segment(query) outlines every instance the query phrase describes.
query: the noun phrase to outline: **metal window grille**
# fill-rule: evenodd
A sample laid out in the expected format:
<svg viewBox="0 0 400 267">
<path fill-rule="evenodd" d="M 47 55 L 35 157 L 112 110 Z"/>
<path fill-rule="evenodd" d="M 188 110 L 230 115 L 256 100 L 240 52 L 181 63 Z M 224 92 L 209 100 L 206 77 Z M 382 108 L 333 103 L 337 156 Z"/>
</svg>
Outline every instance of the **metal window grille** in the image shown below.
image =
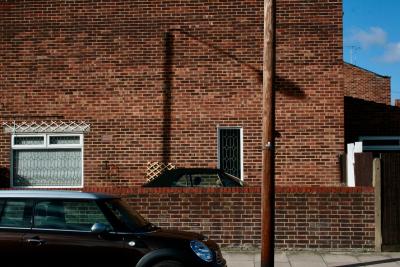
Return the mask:
<svg viewBox="0 0 400 267">
<path fill-rule="evenodd" d="M 83 134 L 70 135 L 40 134 L 31 134 L 29 135 L 12 135 L 12 152 L 11 185 L 17 187 L 83 187 Z"/>
<path fill-rule="evenodd" d="M 219 128 L 218 133 L 219 143 L 218 141 L 219 168 L 224 170 L 224 171 L 242 179 L 242 128 Z"/>
</svg>

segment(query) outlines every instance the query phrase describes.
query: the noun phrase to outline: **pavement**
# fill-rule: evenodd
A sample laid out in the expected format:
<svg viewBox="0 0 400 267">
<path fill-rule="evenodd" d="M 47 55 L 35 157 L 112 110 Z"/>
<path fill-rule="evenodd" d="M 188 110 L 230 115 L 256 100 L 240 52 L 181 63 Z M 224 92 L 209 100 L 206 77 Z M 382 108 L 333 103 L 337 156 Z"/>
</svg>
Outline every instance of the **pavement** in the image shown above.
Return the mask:
<svg viewBox="0 0 400 267">
<path fill-rule="evenodd" d="M 275 267 L 329 267 L 333 266 L 340 267 L 372 266 L 383 267 L 400 267 L 400 252 L 394 253 L 348 253 L 308 252 L 310 251 L 305 252 L 277 251 L 275 254 Z M 227 262 L 228 267 L 260 267 L 260 252 L 254 252 L 223 251 L 223 255 Z"/>
</svg>

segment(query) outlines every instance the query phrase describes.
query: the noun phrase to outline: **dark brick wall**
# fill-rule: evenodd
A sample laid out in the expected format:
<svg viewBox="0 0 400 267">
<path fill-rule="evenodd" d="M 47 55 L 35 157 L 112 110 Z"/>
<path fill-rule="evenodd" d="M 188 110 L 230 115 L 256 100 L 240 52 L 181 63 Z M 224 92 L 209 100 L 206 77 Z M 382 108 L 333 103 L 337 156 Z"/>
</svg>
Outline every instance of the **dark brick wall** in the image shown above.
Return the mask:
<svg viewBox="0 0 400 267">
<path fill-rule="evenodd" d="M 179 166 L 217 166 L 217 126 L 241 126 L 244 132 L 244 180 L 253 186 L 260 185 L 261 161 L 261 76 L 262 62 L 263 2 L 258 0 L 242 1 L 147 1 L 93 1 L 89 0 L 59 1 L 32 0 L 7 2 L 0 10 L 0 120 L 12 121 L 51 120 L 84 120 L 91 124 L 91 132 L 85 136 L 85 186 L 135 186 L 143 183 L 147 161 L 170 161 Z M 339 185 L 340 180 L 338 158 L 343 149 L 342 9 L 340 0 L 277 0 L 277 79 L 276 126 L 279 133 L 277 141 L 276 178 L 278 184 Z M 0 134 L 0 167 L 9 168 L 10 152 L 10 137 Z"/>
<path fill-rule="evenodd" d="M 373 188 L 315 187 L 276 187 L 276 249 L 315 249 L 338 250 L 374 250 L 375 223 L 374 218 L 374 193 Z M 204 189 L 182 189 L 170 188 L 148 189 L 122 189 L 110 188 L 109 192 L 125 196 L 130 204 L 153 223 L 166 228 L 178 228 L 184 230 L 201 232 L 215 240 L 224 247 L 252 248 L 260 246 L 261 216 L 261 191 L 259 187 L 248 188 Z M 90 191 L 98 191 L 94 188 L 86 188 Z"/>
<path fill-rule="evenodd" d="M 390 105 L 391 101 L 391 81 L 390 77 L 377 74 L 353 65 L 352 64 L 344 63 L 344 80 L 345 96 L 350 97 L 356 98 L 383 104 Z"/>
</svg>

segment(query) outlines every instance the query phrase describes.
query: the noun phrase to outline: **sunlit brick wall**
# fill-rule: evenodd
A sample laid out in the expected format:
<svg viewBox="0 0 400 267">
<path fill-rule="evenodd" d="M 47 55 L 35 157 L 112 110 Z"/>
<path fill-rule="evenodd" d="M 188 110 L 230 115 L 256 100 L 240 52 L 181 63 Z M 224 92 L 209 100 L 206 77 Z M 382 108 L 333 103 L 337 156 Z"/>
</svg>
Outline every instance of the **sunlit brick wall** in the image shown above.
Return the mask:
<svg viewBox="0 0 400 267">
<path fill-rule="evenodd" d="M 373 102 L 383 104 L 390 105 L 391 101 L 391 81 L 390 77 L 377 74 L 353 65 L 344 62 L 344 68 L 345 96 Z"/>
<path fill-rule="evenodd" d="M 261 181 L 261 115 L 263 2 L 258 0 L 237 1 L 116 1 L 39 1 L 0 1 L 0 119 L 8 121 L 83 120 L 91 124 L 91 132 L 85 135 L 85 186 L 137 186 L 143 184 L 147 161 L 169 161 L 178 166 L 193 167 L 215 167 L 217 163 L 217 126 L 236 126 L 244 128 L 244 180 L 250 185 L 259 185 Z M 341 0 L 277 0 L 277 91 L 276 114 L 277 139 L 276 178 L 278 184 L 339 185 L 339 155 L 343 149 L 342 16 Z M 0 141 L 0 167 L 9 168 L 10 152 L 10 138 L 2 134 Z"/>
</svg>

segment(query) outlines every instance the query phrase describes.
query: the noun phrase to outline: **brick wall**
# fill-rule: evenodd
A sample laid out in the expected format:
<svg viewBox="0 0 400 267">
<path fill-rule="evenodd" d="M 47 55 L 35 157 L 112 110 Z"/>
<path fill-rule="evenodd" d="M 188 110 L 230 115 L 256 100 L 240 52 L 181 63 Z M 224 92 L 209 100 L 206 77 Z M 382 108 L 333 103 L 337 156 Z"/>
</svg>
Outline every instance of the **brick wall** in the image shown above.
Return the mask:
<svg viewBox="0 0 400 267">
<path fill-rule="evenodd" d="M 391 101 L 391 79 L 387 76 L 383 76 L 361 68 L 348 63 L 344 63 L 344 80 L 345 96 L 361 99 L 374 102 L 379 103 L 390 105 Z"/>
<path fill-rule="evenodd" d="M 374 188 L 314 187 L 276 187 L 276 248 L 281 249 L 305 249 L 344 250 L 373 250 L 375 229 L 374 214 Z M 260 246 L 261 213 L 261 199 L 259 186 L 246 188 L 204 189 L 149 188 L 123 189 L 109 188 L 110 193 L 123 195 L 134 208 L 155 224 L 167 228 L 178 228 L 182 230 L 201 232 L 215 240 L 224 247 L 251 248 Z M 87 188 L 88 191 L 108 191 L 104 189 Z"/>
<path fill-rule="evenodd" d="M 122 1 L 115 0 L 103 1 L 84 0 L 76 1 L 26 1 L 10 1 L 0 9 L 0 120 L 12 121 L 51 120 L 83 120 L 91 124 L 91 132 L 85 136 L 85 186 L 137 186 L 144 182 L 145 167 L 148 161 L 169 161 L 179 166 L 192 167 L 215 167 L 217 163 L 217 126 L 243 126 L 244 138 L 244 180 L 250 185 L 260 185 L 261 161 L 261 114 L 263 1 L 162 1 L 158 0 Z M 276 179 L 279 184 L 338 185 L 340 181 L 338 156 L 343 148 L 342 0 L 277 0 L 277 80 L 276 125 L 278 133 Z M 8 169 L 10 158 L 10 137 L 0 134 L 0 167 Z"/>
<path fill-rule="evenodd" d="M 339 154 L 343 151 L 343 140 L 344 132 L 342 42 L 342 1 L 314 0 L 310 1 L 294 0 L 277 0 L 277 47 L 276 120 L 276 129 L 280 137 L 277 138 L 276 179 L 278 184 L 283 185 L 303 184 L 310 185 L 338 185 L 340 181 Z"/>
<path fill-rule="evenodd" d="M 375 234 L 375 200 L 373 188 L 339 188 L 332 188 L 319 189 L 311 188 L 283 188 L 277 192 L 276 201 L 276 247 L 284 249 L 352 250 L 374 250 Z"/>
</svg>

